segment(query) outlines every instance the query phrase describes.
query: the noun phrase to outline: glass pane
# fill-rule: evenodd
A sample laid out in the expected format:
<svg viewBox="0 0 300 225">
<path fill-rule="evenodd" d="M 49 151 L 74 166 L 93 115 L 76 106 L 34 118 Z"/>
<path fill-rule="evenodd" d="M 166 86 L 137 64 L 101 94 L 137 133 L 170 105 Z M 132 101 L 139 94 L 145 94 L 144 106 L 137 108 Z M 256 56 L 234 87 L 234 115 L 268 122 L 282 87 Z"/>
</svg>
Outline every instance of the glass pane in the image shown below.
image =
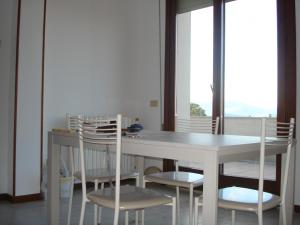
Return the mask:
<svg viewBox="0 0 300 225">
<path fill-rule="evenodd" d="M 266 117 L 275 122 L 277 109 L 277 27 L 276 0 L 237 0 L 226 3 L 225 33 L 225 110 L 224 133 L 229 134 L 252 135 L 259 136 L 260 123 L 258 117 Z M 233 163 L 226 163 L 224 166 L 224 173 L 228 175 L 251 177 L 258 177 L 258 160 L 252 160 Z M 265 175 L 267 179 L 275 179 L 276 167 L 275 156 L 267 159 Z"/>
<path fill-rule="evenodd" d="M 198 10 L 192 12 L 191 21 L 191 76 L 190 83 L 191 87 L 190 92 L 190 101 L 191 105 L 196 106 L 198 105 L 202 110 L 195 111 L 191 111 L 191 116 L 212 116 L 212 94 L 211 85 L 213 82 L 213 8 L 211 7 Z"/>
<path fill-rule="evenodd" d="M 177 15 L 176 66 L 176 117 L 188 119 L 192 116 L 212 116 L 212 95 L 211 86 L 213 78 L 213 11 L 211 7 L 206 8 L 182 14 Z"/>
<path fill-rule="evenodd" d="M 212 112 L 212 96 L 211 85 L 213 81 L 213 8 L 210 7 L 205 8 L 182 14 L 177 15 L 177 28 L 176 51 L 176 114 L 175 116 L 176 120 L 175 127 L 176 131 L 193 132 L 198 132 L 191 125 L 202 121 L 203 120 L 211 120 Z M 182 162 L 180 162 L 180 166 L 186 166 L 196 168 L 201 168 L 201 165 Z"/>
</svg>

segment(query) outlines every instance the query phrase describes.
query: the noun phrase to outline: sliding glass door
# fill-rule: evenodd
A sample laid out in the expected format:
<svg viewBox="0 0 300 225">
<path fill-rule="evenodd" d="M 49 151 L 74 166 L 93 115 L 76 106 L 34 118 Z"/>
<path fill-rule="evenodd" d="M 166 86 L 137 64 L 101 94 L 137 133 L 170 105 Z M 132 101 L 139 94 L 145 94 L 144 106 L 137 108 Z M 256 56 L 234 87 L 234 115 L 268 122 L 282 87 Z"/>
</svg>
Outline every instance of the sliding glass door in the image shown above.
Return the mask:
<svg viewBox="0 0 300 225">
<path fill-rule="evenodd" d="M 212 110 L 213 94 L 212 90 L 213 78 L 213 7 L 210 6 L 177 15 L 176 22 L 176 69 L 175 73 L 176 78 L 175 82 L 176 86 L 176 100 L 175 123 L 175 131 L 193 132 L 193 124 L 201 123 L 202 120 L 212 119 Z M 180 161 L 180 166 L 197 168 L 202 167 L 199 165 Z"/>
<path fill-rule="evenodd" d="M 295 115 L 295 58 L 294 54 L 295 48 L 294 16 L 293 12 L 294 2 L 289 0 L 167 0 L 166 41 L 165 100 L 164 111 L 164 129 L 185 131 L 186 127 L 181 127 L 182 121 L 194 122 L 194 120 L 211 119 L 219 115 L 222 119 L 220 133 L 240 135 L 259 135 L 259 118 L 268 117 L 270 121 L 283 121 Z M 250 160 L 221 165 L 220 186 L 238 185 L 255 188 L 258 168 L 257 160 Z M 267 160 L 266 178 L 268 179 L 266 186 L 267 190 L 275 193 L 280 191 L 280 157 L 272 157 Z M 173 162 L 164 159 L 164 170 L 173 170 Z M 182 166 L 201 169 L 201 166 L 187 164 Z M 289 98 L 292 105 L 286 103 Z M 289 58 L 288 63 L 284 57 Z"/>
<path fill-rule="evenodd" d="M 225 65 L 224 76 L 224 134 L 249 135 L 259 136 L 260 132 L 260 117 L 267 117 L 270 122 L 276 123 L 277 109 L 277 23 L 276 0 L 237 0 L 225 3 L 225 56 L 224 61 Z M 259 166 L 258 160 L 249 160 L 240 162 L 226 163 L 224 166 L 224 174 L 231 176 L 239 176 L 251 178 L 258 178 Z M 266 179 L 276 180 L 276 156 L 266 158 L 266 166 L 265 175 Z"/>
</svg>

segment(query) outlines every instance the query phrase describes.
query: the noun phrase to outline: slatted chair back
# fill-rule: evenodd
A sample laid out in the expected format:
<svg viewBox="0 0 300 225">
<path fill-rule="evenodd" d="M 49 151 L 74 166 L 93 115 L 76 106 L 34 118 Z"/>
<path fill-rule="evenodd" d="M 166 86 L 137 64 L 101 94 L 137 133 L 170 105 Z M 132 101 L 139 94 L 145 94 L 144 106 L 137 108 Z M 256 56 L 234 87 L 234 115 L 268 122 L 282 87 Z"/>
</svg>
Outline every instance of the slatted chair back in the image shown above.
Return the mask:
<svg viewBox="0 0 300 225">
<path fill-rule="evenodd" d="M 284 171 L 282 191 L 281 192 L 281 200 L 284 204 L 285 202 L 287 186 L 287 182 L 290 164 L 292 147 L 295 123 L 295 119 L 291 118 L 289 122 L 285 122 L 269 123 L 266 122 L 266 118 L 263 118 L 261 122 L 261 145 L 260 149 L 259 170 L 259 176 L 258 199 L 258 211 L 262 211 L 263 201 L 264 177 L 265 160 L 265 156 L 268 150 L 275 147 L 287 147 L 286 156 L 286 162 Z M 273 134 L 277 134 L 274 138 Z"/>
<path fill-rule="evenodd" d="M 105 147 L 102 152 L 94 149 L 86 149 L 85 154 L 85 161 L 86 169 L 100 169 L 107 168 L 107 161 L 109 160 L 111 168 L 115 168 L 115 156 L 114 152 L 107 154 Z M 69 129 L 78 130 L 78 120 L 79 118 L 91 121 L 101 120 L 105 118 L 104 116 L 88 116 L 72 114 L 68 113 L 66 116 L 66 127 Z M 69 153 L 69 162 L 71 174 L 73 174 L 80 171 L 80 157 L 78 148 L 73 148 Z M 136 167 L 135 157 L 131 155 L 124 154 L 121 160 L 121 171 L 135 171 Z M 122 117 L 122 124 L 125 123 L 126 127 L 132 123 L 132 119 L 128 117 Z"/>
<path fill-rule="evenodd" d="M 219 117 L 216 117 L 216 119 L 214 119 L 207 117 L 192 117 L 189 119 L 185 119 L 177 118 L 176 121 L 176 131 L 182 132 L 186 132 L 205 133 L 209 133 L 218 134 L 219 124 Z"/>
<path fill-rule="evenodd" d="M 103 151 L 99 151 L 94 149 L 86 149 L 85 154 L 85 161 L 86 169 L 98 169 L 107 168 L 107 158 L 106 153 L 103 148 Z M 89 116 L 89 117 L 81 115 L 75 115 L 67 114 L 66 117 L 66 125 L 68 129 L 72 129 L 78 131 L 79 129 L 79 119 L 92 120 L 94 121 L 99 120 L 103 117 L 97 116 Z M 69 150 L 69 162 L 71 174 L 73 174 L 81 171 L 80 160 L 80 155 L 79 150 L 78 148 L 74 148 Z"/>
<path fill-rule="evenodd" d="M 115 151 L 115 163 L 116 161 L 115 170 L 115 207 L 119 209 L 120 195 L 120 181 L 121 159 L 121 122 L 122 118 L 120 114 L 116 117 L 118 118 L 94 120 L 79 119 L 79 146 L 80 154 L 81 174 L 83 198 L 86 199 L 86 177 L 85 156 L 85 150 L 93 148 L 94 149 L 99 149 L 99 146 L 103 146 L 108 151 Z M 108 163 L 108 167 L 110 170 L 110 166 Z"/>
</svg>

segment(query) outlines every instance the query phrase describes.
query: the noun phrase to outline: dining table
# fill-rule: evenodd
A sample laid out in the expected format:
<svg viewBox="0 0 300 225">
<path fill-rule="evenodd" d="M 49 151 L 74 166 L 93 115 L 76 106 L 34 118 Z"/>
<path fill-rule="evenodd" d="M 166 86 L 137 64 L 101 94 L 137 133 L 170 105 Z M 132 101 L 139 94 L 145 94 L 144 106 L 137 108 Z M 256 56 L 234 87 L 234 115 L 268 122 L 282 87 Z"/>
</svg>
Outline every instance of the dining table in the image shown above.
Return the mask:
<svg viewBox="0 0 300 225">
<path fill-rule="evenodd" d="M 140 175 L 140 182 L 142 182 L 144 167 L 144 157 L 151 157 L 164 159 L 179 160 L 202 164 L 204 176 L 203 191 L 202 225 L 217 225 L 218 215 L 218 191 L 219 165 L 223 163 L 251 159 L 259 158 L 260 148 L 260 137 L 251 136 L 229 135 L 221 135 L 194 133 L 159 131 L 149 131 L 144 130 L 135 136 L 129 137 L 126 136 L 122 137 L 122 153 L 136 156 L 137 168 Z M 56 225 L 60 224 L 60 200 L 59 195 L 60 187 L 59 182 L 60 172 L 60 150 L 62 146 L 67 146 L 75 148 L 79 146 L 79 138 L 77 132 L 48 131 L 48 162 L 47 221 L 47 225 Z M 289 170 L 286 204 L 288 224 L 292 224 L 294 203 L 294 161 L 292 159 Z M 274 155 L 286 153 L 286 148 L 273 145 L 266 151 L 266 155 Z M 96 149 L 101 147 L 91 143 L 91 146 L 86 146 L 87 148 Z M 280 211 L 280 224 L 282 224 L 282 214 Z M 284 168 L 284 162 L 281 167 Z"/>
</svg>

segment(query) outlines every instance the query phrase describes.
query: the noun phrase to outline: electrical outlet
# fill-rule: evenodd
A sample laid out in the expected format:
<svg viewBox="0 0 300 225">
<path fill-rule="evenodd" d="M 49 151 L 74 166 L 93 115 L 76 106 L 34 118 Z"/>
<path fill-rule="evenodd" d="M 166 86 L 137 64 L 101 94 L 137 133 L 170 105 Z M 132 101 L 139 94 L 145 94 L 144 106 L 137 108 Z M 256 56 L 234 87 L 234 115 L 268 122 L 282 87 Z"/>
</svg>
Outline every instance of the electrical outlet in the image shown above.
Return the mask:
<svg viewBox="0 0 300 225">
<path fill-rule="evenodd" d="M 150 100 L 150 107 L 158 107 L 158 100 Z"/>
</svg>

